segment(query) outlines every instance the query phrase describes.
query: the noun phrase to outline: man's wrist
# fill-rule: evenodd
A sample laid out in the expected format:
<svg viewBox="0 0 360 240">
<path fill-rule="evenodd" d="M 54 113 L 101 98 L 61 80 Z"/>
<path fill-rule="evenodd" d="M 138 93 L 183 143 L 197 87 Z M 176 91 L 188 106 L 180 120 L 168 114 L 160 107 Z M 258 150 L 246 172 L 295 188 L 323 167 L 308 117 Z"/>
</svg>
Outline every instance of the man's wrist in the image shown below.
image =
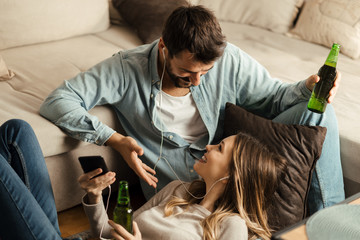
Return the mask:
<svg viewBox="0 0 360 240">
<path fill-rule="evenodd" d="M 115 133 L 111 135 L 111 136 L 105 143 L 106 146 L 110 146 L 112 147 L 115 143 L 119 141 L 123 138 L 124 138 L 124 136 L 116 132 Z"/>
</svg>

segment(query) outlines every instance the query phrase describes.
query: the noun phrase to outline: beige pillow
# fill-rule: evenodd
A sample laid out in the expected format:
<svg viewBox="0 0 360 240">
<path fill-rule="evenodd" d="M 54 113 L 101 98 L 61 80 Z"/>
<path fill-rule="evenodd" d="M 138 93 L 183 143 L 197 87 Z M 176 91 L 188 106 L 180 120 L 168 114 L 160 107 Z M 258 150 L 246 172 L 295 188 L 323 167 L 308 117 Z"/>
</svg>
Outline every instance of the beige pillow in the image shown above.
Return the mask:
<svg viewBox="0 0 360 240">
<path fill-rule="evenodd" d="M 355 59 L 360 57 L 360 0 L 308 0 L 305 4 L 304 8 L 301 12 L 295 27 L 290 33 L 294 34 L 304 40 L 331 47 L 334 42 L 341 44 L 341 53 Z"/>
<path fill-rule="evenodd" d="M 10 80 L 15 74 L 10 70 L 7 67 L 4 60 L 3 59 L 1 55 L 0 56 L 0 81 Z"/>
<path fill-rule="evenodd" d="M 34 1 L 14 0 L 9 0 L 5 1 L 0 1 L 0 50 L 12 47 L 38 43 L 42 42 L 58 40 L 79 35 L 93 33 L 105 30 L 109 27 L 109 9 L 108 0 L 38 0 Z"/>
<path fill-rule="evenodd" d="M 249 0 L 199 0 L 199 4 L 208 7 L 213 10 L 220 21 L 226 21 L 247 24 L 256 26 L 280 33 L 286 33 L 293 25 L 294 20 L 296 17 L 298 12 L 304 1 L 300 0 Z"/>
</svg>

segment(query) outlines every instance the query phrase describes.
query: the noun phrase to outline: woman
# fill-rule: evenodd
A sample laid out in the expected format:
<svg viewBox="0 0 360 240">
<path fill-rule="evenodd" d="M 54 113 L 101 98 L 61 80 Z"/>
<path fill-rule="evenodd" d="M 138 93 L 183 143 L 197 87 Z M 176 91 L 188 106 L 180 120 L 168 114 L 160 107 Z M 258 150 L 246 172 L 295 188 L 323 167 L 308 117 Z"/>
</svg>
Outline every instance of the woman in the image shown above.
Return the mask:
<svg viewBox="0 0 360 240">
<path fill-rule="evenodd" d="M 102 236 L 118 239 L 252 239 L 259 237 L 270 240 L 271 230 L 267 223 L 266 209 L 270 206 L 272 196 L 279 180 L 282 176 L 286 168 L 284 159 L 272 153 L 263 145 L 248 135 L 238 134 L 227 138 L 217 145 L 207 145 L 205 155 L 193 166 L 195 170 L 203 179 L 184 184 L 180 181 L 174 181 L 170 183 L 139 209 L 135 211 L 133 225 L 134 235 L 130 234 L 121 226 L 108 219 L 102 202 L 101 193 L 103 189 L 115 181 L 115 174 L 111 173 L 92 179 L 91 178 L 99 174 L 101 168 L 79 177 L 80 186 L 87 192 L 83 202 L 85 210 L 89 218 L 93 232 L 99 237 L 104 222 L 108 222 L 105 227 Z"/>
<path fill-rule="evenodd" d="M 241 134 L 224 139 L 220 144 L 206 147 L 207 151 L 202 158 L 195 164 L 194 168 L 203 179 L 182 185 L 181 181 L 174 181 L 169 184 L 138 210 L 134 214 L 134 236 L 119 225 L 110 220 L 104 231 L 104 236 L 119 239 L 219 239 L 247 239 L 249 229 L 249 237 L 254 238 L 258 236 L 268 239 L 270 235 L 265 209 L 268 207 L 277 182 L 285 168 L 284 160 L 274 155 L 252 138 Z M 41 149 L 30 125 L 21 120 L 11 120 L 0 126 L 0 239 L 57 239 L 61 239 L 54 200 L 49 177 Z M 94 231 L 99 234 L 103 222 L 107 220 L 101 197 L 102 189 L 115 182 L 115 173 L 111 172 L 90 180 L 94 176 L 101 172 L 101 168 L 79 177 L 80 184 L 87 192 L 83 201 Z"/>
</svg>

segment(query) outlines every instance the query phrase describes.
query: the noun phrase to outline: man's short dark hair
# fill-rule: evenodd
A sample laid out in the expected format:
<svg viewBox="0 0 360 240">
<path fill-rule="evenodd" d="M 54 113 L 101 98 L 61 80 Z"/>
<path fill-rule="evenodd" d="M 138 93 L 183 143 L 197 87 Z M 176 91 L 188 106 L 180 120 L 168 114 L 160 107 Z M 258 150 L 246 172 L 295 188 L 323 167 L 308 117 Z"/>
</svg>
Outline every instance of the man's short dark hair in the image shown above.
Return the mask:
<svg viewBox="0 0 360 240">
<path fill-rule="evenodd" d="M 215 60 L 223 54 L 225 43 L 225 39 L 220 26 L 214 14 L 209 10 L 202 6 L 195 6 L 189 5 L 180 7 L 174 10 L 167 20 L 163 29 L 162 36 L 164 43 L 168 50 L 170 57 L 172 57 L 182 51 L 187 50 L 194 54 L 195 60 L 205 63 L 209 63 Z"/>
</svg>

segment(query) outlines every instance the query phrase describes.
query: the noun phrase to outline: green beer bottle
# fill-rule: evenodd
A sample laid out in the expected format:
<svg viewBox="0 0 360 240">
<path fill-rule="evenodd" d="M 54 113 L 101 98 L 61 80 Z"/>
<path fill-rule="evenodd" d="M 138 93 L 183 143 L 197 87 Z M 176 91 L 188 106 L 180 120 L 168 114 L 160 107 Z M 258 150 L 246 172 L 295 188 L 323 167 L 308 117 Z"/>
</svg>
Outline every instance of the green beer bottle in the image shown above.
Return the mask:
<svg viewBox="0 0 360 240">
<path fill-rule="evenodd" d="M 336 68 L 340 46 L 339 44 L 334 43 L 324 65 L 319 69 L 318 75 L 320 78 L 320 82 L 316 83 L 314 87 L 309 101 L 307 106 L 309 110 L 317 113 L 321 113 L 325 112 L 329 95 L 329 93 L 334 83 L 336 75 Z"/>
<path fill-rule="evenodd" d="M 115 208 L 113 214 L 113 221 L 123 226 L 129 233 L 133 233 L 132 225 L 133 219 L 133 212 L 132 208 L 130 204 L 130 197 L 128 187 L 128 182 L 126 181 L 120 181 L 119 186 L 118 198 L 116 207 Z"/>
</svg>

